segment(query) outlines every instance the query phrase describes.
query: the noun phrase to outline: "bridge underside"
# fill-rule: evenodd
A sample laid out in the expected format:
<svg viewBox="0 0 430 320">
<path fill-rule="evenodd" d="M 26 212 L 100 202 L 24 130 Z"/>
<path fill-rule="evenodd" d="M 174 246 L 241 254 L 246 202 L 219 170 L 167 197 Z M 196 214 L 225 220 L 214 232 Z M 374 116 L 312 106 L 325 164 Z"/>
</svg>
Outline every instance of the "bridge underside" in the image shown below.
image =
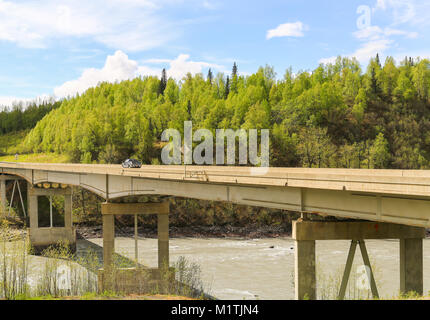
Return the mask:
<svg viewBox="0 0 430 320">
<path fill-rule="evenodd" d="M 430 197 L 409 195 L 401 195 L 397 193 L 386 193 L 366 192 L 287 186 L 254 185 L 242 183 L 218 183 L 195 180 L 173 180 L 116 175 L 74 172 L 56 172 L 40 170 L 16 168 L 2 168 L 3 173 L 17 175 L 27 180 L 33 185 L 46 182 L 80 186 L 106 199 L 111 199 L 135 195 L 165 195 L 215 201 L 220 201 L 246 205 L 281 209 L 302 212 L 308 212 L 347 218 L 402 224 L 423 227 L 430 227 Z"/>
</svg>

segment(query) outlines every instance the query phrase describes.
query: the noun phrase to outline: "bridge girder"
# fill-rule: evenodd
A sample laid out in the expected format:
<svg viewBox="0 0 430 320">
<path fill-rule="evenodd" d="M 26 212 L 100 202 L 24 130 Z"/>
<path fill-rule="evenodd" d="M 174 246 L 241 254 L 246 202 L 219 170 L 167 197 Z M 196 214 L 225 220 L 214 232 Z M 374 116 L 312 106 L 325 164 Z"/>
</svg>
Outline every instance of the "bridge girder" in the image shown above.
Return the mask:
<svg viewBox="0 0 430 320">
<path fill-rule="evenodd" d="M 105 199 L 111 199 L 137 195 L 164 195 L 214 201 L 220 201 L 246 205 L 279 209 L 301 212 L 308 212 L 347 218 L 386 222 L 422 227 L 430 227 L 430 197 L 372 192 L 359 192 L 340 189 L 308 188 L 292 186 L 266 185 L 256 185 L 228 182 L 212 182 L 196 180 L 169 180 L 165 178 L 147 178 L 135 176 L 80 172 L 67 172 L 20 168 L 1 168 L 2 172 L 22 177 L 32 184 L 45 183 L 43 182 L 66 184 L 82 187 L 96 194 Z"/>
</svg>

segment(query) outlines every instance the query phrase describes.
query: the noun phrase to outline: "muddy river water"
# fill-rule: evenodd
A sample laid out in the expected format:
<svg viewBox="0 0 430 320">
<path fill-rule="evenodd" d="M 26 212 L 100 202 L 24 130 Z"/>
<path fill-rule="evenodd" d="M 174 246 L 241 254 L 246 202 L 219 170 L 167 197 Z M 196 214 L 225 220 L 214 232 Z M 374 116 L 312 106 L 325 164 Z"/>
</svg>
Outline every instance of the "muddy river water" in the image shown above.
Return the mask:
<svg viewBox="0 0 430 320">
<path fill-rule="evenodd" d="M 173 263 L 181 256 L 199 265 L 201 270 L 201 277 L 209 294 L 221 299 L 294 299 L 294 242 L 291 238 L 261 239 L 242 240 L 234 239 L 172 238 L 170 242 L 170 258 Z M 374 271 L 379 293 L 382 298 L 390 298 L 396 296 L 399 290 L 399 240 L 367 240 L 366 244 Z M 317 253 L 317 282 L 319 298 L 334 298 L 337 279 L 341 277 L 346 260 L 350 241 L 317 241 L 316 247 Z M 138 242 L 139 262 L 147 266 L 157 267 L 157 239 L 140 238 Z M 134 239 L 117 237 L 115 244 L 117 253 L 133 259 L 135 254 L 135 244 Z M 425 239 L 424 244 L 424 293 L 430 291 L 430 239 Z M 355 287 L 357 271 L 354 266 L 352 272 L 348 293 L 350 298 L 357 297 L 357 292 L 365 295 L 367 291 L 360 291 Z M 90 245 L 102 246 L 102 239 L 79 240 L 78 251 Z M 359 249 L 355 256 L 356 266 L 363 265 Z"/>
</svg>

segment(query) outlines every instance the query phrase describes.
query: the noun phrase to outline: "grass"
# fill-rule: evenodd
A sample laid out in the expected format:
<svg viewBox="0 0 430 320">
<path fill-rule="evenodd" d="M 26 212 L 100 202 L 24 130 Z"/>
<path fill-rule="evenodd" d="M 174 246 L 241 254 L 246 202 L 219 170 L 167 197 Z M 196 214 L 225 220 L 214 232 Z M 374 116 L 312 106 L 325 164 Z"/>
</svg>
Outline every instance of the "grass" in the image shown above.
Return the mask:
<svg viewBox="0 0 430 320">
<path fill-rule="evenodd" d="M 23 131 L 8 133 L 9 134 L 0 135 L 0 161 L 11 162 L 21 162 L 44 163 L 67 163 L 71 161 L 67 155 L 62 155 L 54 153 L 43 153 L 21 154 L 20 152 L 22 149 L 22 143 L 30 130 L 23 130 Z M 15 159 L 15 154 L 19 153 L 18 160 Z"/>
<path fill-rule="evenodd" d="M 68 296 L 56 297 L 51 295 L 41 296 L 25 297 L 27 296 L 17 296 L 15 300 L 194 300 L 196 299 L 184 296 L 168 295 L 155 294 L 155 295 L 148 294 L 136 295 L 138 294 L 122 295 L 107 293 L 97 294 L 90 292 L 85 294 L 81 296 Z"/>
<path fill-rule="evenodd" d="M 338 268 L 334 269 L 327 268 L 321 261 L 321 260 L 317 258 L 316 263 L 316 275 L 317 297 L 318 300 L 338 300 L 338 296 L 340 288 L 345 267 L 345 264 L 340 265 Z M 361 254 L 356 251 L 354 262 L 352 265 L 351 271 L 346 290 L 344 300 L 369 300 L 373 299 L 370 289 L 361 289 L 358 285 L 359 275 L 356 268 L 364 264 L 361 261 Z M 371 260 L 372 269 L 377 288 L 380 288 L 382 283 L 382 272 L 380 267 L 373 262 L 374 260 L 369 253 L 370 262 Z M 290 275 L 290 283 L 293 288 L 295 280 L 294 275 L 294 270 Z M 408 295 L 408 297 L 413 297 L 412 293 Z"/>
<path fill-rule="evenodd" d="M 152 278 L 144 278 L 149 274 L 144 267 L 137 271 L 143 271 L 143 281 L 136 284 L 144 290 L 135 295 L 125 294 L 117 283 L 111 288 L 99 293 L 97 272 L 103 266 L 98 253 L 91 249 L 78 255 L 71 252 L 67 243 L 59 243 L 55 246 L 50 247 L 42 252 L 43 258 L 37 258 L 38 262 L 35 267 L 33 258 L 30 258 L 32 250 L 27 239 L 22 232 L 17 231 L 3 222 L 0 226 L 0 299 L 15 300 L 112 300 L 163 299 L 181 299 L 186 297 L 196 299 L 207 299 L 200 276 L 200 269 L 197 264 L 191 263 L 181 256 L 170 268 L 161 268 L 160 277 L 160 285 L 153 286 Z M 135 265 L 132 261 L 116 254 L 115 264 L 111 267 L 113 278 L 125 268 L 129 268 L 130 264 Z M 132 279 L 135 283 L 142 280 L 135 272 Z M 66 288 L 62 284 L 65 278 L 69 284 Z"/>
<path fill-rule="evenodd" d="M 54 153 L 36 153 L 32 154 L 19 154 L 18 159 L 18 160 L 15 159 L 15 155 L 10 155 L 0 156 L 0 161 L 9 162 L 18 162 L 41 163 L 69 163 L 70 161 L 69 157 L 66 155 L 61 155 Z"/>
<path fill-rule="evenodd" d="M 18 151 L 19 146 L 25 138 L 29 131 L 27 130 L 23 130 L 25 131 L 14 132 L 2 135 L 0 135 L 0 154 L 5 155 L 9 154 L 10 155 L 14 154 Z"/>
<path fill-rule="evenodd" d="M 318 260 L 316 265 L 317 283 L 317 295 L 319 300 L 337 300 L 345 267 L 344 263 L 336 269 L 327 271 L 327 269 L 323 267 L 322 263 Z M 345 300 L 366 300 L 373 299 L 370 289 L 361 289 L 358 285 L 359 275 L 356 269 L 364 263 L 360 261 L 362 256 L 357 251 L 353 262 L 349 279 L 345 294 Z M 382 275 L 381 268 L 373 262 L 372 256 L 369 254 L 372 267 L 373 275 L 374 276 L 377 288 L 380 288 L 382 283 Z"/>
</svg>

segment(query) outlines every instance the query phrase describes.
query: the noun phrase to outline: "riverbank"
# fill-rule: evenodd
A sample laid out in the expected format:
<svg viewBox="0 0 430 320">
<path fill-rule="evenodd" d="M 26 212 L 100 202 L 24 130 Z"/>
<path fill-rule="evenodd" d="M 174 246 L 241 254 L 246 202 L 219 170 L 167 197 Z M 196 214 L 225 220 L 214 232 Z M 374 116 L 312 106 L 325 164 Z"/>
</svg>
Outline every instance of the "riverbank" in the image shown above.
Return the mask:
<svg viewBox="0 0 430 320">
<path fill-rule="evenodd" d="M 292 234 L 291 226 L 255 226 L 249 225 L 244 227 L 228 226 L 188 226 L 182 227 L 170 226 L 169 233 L 170 238 L 194 238 L 198 239 L 209 238 L 214 238 L 225 239 L 234 238 L 247 240 L 252 239 L 277 238 L 291 238 Z M 103 231 L 101 225 L 94 226 L 76 225 L 78 239 L 94 239 L 103 237 Z M 139 238 L 157 238 L 157 230 L 150 228 L 138 227 L 138 234 Z M 119 237 L 134 237 L 134 227 L 124 227 L 120 228 L 116 227 L 115 234 Z M 28 231 L 15 227 L 15 237 L 21 237 Z M 430 238 L 430 229 L 426 229 L 426 238 Z"/>
<path fill-rule="evenodd" d="M 61 296 L 57 297 L 49 295 L 45 296 L 35 297 L 17 297 L 16 300 L 197 300 L 195 299 L 183 296 L 169 295 L 152 294 L 142 295 L 134 294 L 126 295 L 104 294 L 99 295 L 94 293 L 90 293 L 82 296 Z M 5 299 L 0 299 L 1 300 L 7 300 Z"/>
<path fill-rule="evenodd" d="M 198 266 L 199 277 L 203 282 L 206 293 L 219 299 L 294 299 L 294 260 L 295 244 L 291 236 L 286 237 L 256 238 L 229 236 L 223 233 L 223 238 L 217 237 L 200 238 L 173 235 L 170 240 L 170 263 L 177 263 L 181 257 Z M 374 271 L 379 292 L 382 299 L 414 299 L 422 297 L 399 297 L 399 240 L 368 240 L 366 243 Z M 347 240 L 317 242 L 317 259 L 318 299 L 335 299 L 342 275 L 350 244 Z M 158 242 L 154 233 L 149 237 L 140 232 L 138 242 L 138 263 L 150 267 L 158 267 Z M 85 257 L 90 253 L 101 260 L 103 253 L 103 237 L 84 239 L 78 239 L 76 257 Z M 133 262 L 135 255 L 135 241 L 132 234 L 125 236 L 118 230 L 115 241 L 115 250 L 117 254 Z M 46 257 L 30 255 L 28 259 L 28 273 L 30 282 L 36 279 L 38 274 L 44 274 L 47 267 L 53 260 Z M 356 283 L 357 277 L 356 267 L 361 264 L 361 258 L 357 256 L 352 270 L 347 299 L 369 299 L 368 294 L 357 291 Z M 424 293 L 430 292 L 430 240 L 426 238 L 423 242 L 424 256 Z M 16 229 L 11 231 L 9 240 L 22 240 L 24 233 L 22 229 Z M 70 296 L 63 299 L 85 299 L 83 295 Z M 81 264 L 72 264 L 76 270 L 83 270 Z M 108 299 L 130 299 L 130 297 L 117 296 Z M 87 296 L 87 299 L 105 299 L 105 297 Z M 15 241 L 6 241 L 6 246 L 12 246 Z M 147 297 L 134 297 L 138 299 L 147 299 Z"/>
<path fill-rule="evenodd" d="M 291 226 L 287 227 L 283 226 L 250 226 L 239 227 L 231 226 L 191 226 L 179 227 L 171 226 L 169 229 L 169 236 L 172 238 L 232 238 L 251 239 L 268 238 L 291 237 Z M 102 226 L 77 226 L 77 234 L 78 238 L 85 239 L 102 238 Z M 148 238 L 157 238 L 157 229 L 150 228 L 138 227 L 138 233 L 139 237 Z M 115 231 L 116 236 L 123 237 L 134 237 L 134 227 L 125 227 L 119 228 L 117 227 Z"/>
</svg>

